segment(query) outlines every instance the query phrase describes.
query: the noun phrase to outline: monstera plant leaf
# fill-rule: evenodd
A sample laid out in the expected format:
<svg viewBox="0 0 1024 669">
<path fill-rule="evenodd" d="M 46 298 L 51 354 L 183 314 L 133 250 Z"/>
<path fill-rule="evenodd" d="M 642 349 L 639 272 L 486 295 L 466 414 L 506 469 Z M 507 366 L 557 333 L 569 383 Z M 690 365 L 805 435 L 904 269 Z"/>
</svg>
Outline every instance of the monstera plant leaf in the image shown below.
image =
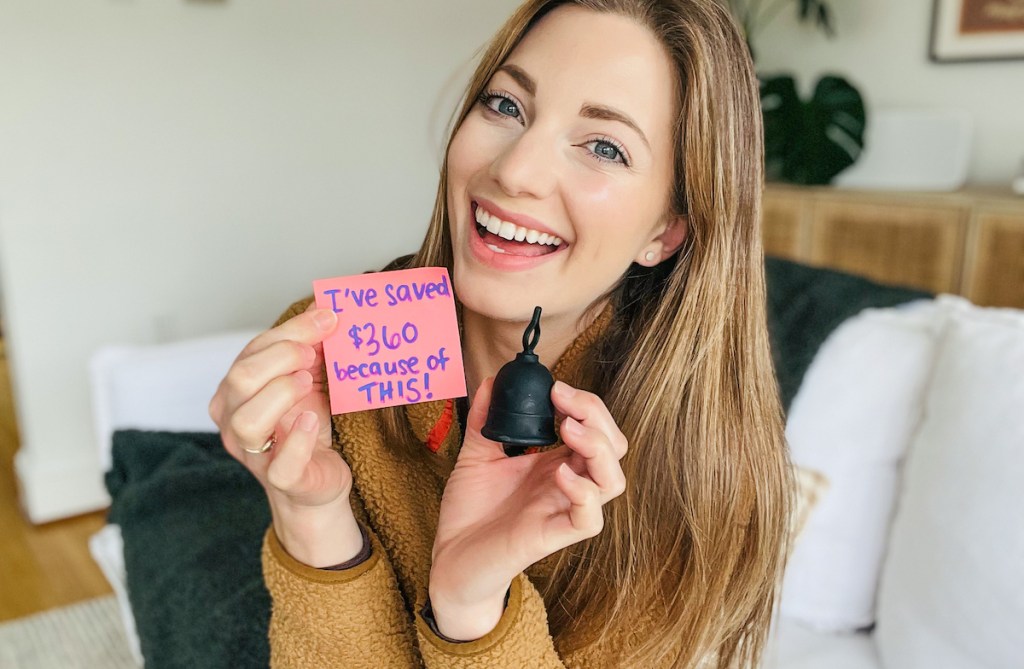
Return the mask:
<svg viewBox="0 0 1024 669">
<path fill-rule="evenodd" d="M 863 101 L 858 91 L 843 78 L 827 75 L 819 80 L 810 101 L 801 100 L 792 76 L 761 78 L 761 99 L 764 118 L 766 176 L 770 180 L 779 180 L 792 183 L 822 185 L 830 183 L 835 176 L 854 163 L 862 151 L 866 117 Z"/>
</svg>

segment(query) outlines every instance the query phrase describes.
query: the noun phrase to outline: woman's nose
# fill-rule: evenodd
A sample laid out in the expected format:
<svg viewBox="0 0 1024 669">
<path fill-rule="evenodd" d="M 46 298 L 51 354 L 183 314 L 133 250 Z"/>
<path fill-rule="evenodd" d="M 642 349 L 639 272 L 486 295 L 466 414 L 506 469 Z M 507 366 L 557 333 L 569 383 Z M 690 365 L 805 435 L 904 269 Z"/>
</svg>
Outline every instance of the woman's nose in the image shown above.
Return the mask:
<svg viewBox="0 0 1024 669">
<path fill-rule="evenodd" d="M 540 199 L 549 195 L 553 192 L 557 178 L 557 166 L 553 140 L 549 137 L 545 137 L 535 126 L 519 135 L 507 145 L 504 149 L 491 163 L 490 174 L 509 197 L 522 196 L 530 196 Z"/>
</svg>

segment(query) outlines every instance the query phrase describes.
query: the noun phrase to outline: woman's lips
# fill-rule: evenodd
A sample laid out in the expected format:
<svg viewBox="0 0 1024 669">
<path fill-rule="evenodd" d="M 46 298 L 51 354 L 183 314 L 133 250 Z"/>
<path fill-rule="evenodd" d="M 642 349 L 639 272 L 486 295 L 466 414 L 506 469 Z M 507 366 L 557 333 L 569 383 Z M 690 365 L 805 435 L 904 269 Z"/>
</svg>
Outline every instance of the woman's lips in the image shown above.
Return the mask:
<svg viewBox="0 0 1024 669">
<path fill-rule="evenodd" d="M 470 220 L 473 229 L 468 236 L 470 249 L 476 259 L 486 265 L 502 270 L 522 270 L 534 267 L 561 253 L 569 246 L 565 243 L 557 247 L 508 240 L 488 232 L 477 223 L 475 216 L 477 203 L 471 201 Z"/>
<path fill-rule="evenodd" d="M 546 235 L 552 239 L 559 238 L 559 246 L 562 240 L 558 234 L 540 221 L 529 216 L 506 211 L 496 204 L 479 196 L 470 200 L 475 215 L 481 210 L 488 213 L 491 217 L 495 217 L 502 222 L 502 228 L 506 221 L 513 226 L 521 228 L 527 231 L 531 230 L 540 235 Z"/>
</svg>

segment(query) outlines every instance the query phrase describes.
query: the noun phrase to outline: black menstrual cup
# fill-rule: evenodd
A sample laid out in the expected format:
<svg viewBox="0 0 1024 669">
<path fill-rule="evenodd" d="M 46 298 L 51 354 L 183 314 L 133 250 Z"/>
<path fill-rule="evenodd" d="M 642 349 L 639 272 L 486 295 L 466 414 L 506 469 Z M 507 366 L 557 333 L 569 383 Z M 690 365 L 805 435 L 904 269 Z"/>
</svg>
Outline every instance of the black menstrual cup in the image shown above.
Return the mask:
<svg viewBox="0 0 1024 669">
<path fill-rule="evenodd" d="M 554 444 L 557 440 L 554 424 L 554 407 L 549 396 L 555 380 L 533 351 L 539 340 L 541 307 L 536 306 L 532 319 L 523 336 L 524 350 L 501 368 L 495 378 L 486 424 L 482 430 L 483 436 L 508 446 L 521 447 Z"/>
</svg>

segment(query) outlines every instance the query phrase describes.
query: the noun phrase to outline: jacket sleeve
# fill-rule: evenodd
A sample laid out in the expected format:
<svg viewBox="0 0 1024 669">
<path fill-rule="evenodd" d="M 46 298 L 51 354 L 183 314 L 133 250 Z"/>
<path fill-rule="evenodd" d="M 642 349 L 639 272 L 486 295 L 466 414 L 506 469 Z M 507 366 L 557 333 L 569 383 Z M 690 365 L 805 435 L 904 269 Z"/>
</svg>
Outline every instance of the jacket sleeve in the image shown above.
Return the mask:
<svg viewBox="0 0 1024 669">
<path fill-rule="evenodd" d="M 271 667 L 283 669 L 307 669 L 345 667 L 370 669 L 383 666 L 401 669 L 421 666 L 410 627 L 410 619 L 387 555 L 372 529 L 366 528 L 372 544 L 370 559 L 352 568 L 340 571 L 319 570 L 298 562 L 287 553 L 278 541 L 274 528 L 270 526 L 265 537 L 262 556 L 265 581 L 273 603 L 270 630 Z"/>
<path fill-rule="evenodd" d="M 421 655 L 427 669 L 476 669 L 513 668 L 564 669 L 567 665 L 559 658 L 549 632 L 544 600 L 525 574 L 521 572 L 511 583 L 508 605 L 495 629 L 480 639 L 464 643 L 454 643 L 443 639 L 433 632 L 421 612 L 416 615 L 416 628 Z"/>
</svg>

